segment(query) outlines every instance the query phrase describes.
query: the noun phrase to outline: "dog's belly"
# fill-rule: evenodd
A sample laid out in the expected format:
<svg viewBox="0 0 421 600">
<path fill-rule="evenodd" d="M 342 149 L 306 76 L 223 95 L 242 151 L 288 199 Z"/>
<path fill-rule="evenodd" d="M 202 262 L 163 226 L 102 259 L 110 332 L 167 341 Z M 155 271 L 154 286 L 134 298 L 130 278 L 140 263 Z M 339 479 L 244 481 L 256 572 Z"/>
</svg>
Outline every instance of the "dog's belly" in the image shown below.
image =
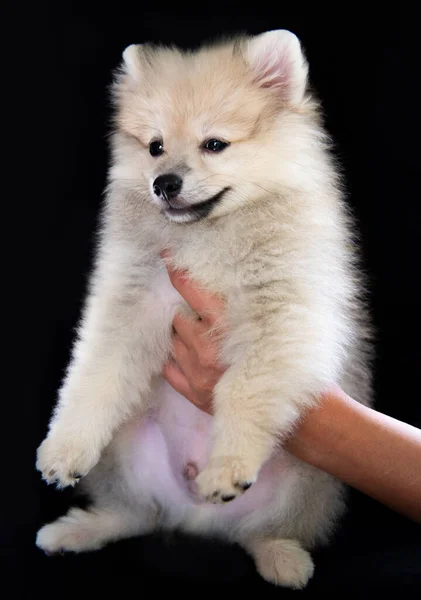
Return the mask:
<svg viewBox="0 0 421 600">
<path fill-rule="evenodd" d="M 140 497 L 144 497 L 146 492 L 159 507 L 166 521 L 173 524 L 177 523 L 181 525 L 183 521 L 199 521 L 204 525 L 207 520 L 223 522 L 244 517 L 270 504 L 275 498 L 288 463 L 287 455 L 280 450 L 262 468 L 257 481 L 244 495 L 225 505 L 215 505 L 205 502 L 198 496 L 194 480 L 197 473 L 205 467 L 210 451 L 212 417 L 200 411 L 163 381 L 159 388 L 159 408 L 152 416 L 135 419 L 129 424 L 123 433 L 123 438 L 126 472 L 133 493 Z"/>
</svg>

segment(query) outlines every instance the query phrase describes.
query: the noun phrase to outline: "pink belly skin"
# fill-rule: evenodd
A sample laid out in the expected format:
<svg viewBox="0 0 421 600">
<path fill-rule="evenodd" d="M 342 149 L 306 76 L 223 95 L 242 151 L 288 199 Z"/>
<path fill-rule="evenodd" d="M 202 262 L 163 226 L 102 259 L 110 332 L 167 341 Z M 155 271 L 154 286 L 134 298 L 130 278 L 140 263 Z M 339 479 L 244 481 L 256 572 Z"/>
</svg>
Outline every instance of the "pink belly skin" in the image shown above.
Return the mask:
<svg viewBox="0 0 421 600">
<path fill-rule="evenodd" d="M 224 505 L 215 505 L 203 501 L 197 494 L 194 479 L 197 474 L 205 467 L 210 451 L 212 417 L 198 409 L 171 388 L 167 383 L 163 382 L 159 389 L 158 409 L 151 417 L 133 420 L 124 434 L 124 453 L 128 459 L 125 464 L 129 468 L 128 475 L 133 492 L 143 495 L 146 489 L 157 504 L 168 512 L 178 513 L 180 519 L 199 517 L 224 519 L 241 518 L 271 503 L 279 491 L 280 482 L 288 463 L 288 457 L 280 450 L 262 467 L 258 479 L 244 495 Z"/>
</svg>

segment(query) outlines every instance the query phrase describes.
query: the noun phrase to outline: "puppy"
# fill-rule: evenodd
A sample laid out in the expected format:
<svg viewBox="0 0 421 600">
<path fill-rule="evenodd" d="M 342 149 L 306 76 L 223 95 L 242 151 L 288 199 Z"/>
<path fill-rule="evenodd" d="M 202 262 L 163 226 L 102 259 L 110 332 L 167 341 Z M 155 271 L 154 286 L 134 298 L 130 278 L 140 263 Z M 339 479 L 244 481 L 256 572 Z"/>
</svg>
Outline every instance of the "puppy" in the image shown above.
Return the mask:
<svg viewBox="0 0 421 600">
<path fill-rule="evenodd" d="M 111 165 L 95 266 L 72 355 L 45 441 L 38 450 L 37 466 L 45 480 L 62 488 L 80 483 L 93 502 L 88 510 L 75 509 L 38 532 L 37 545 L 46 552 L 95 550 L 112 541 L 161 529 L 176 529 L 202 536 L 217 536 L 240 545 L 254 557 L 258 571 L 269 582 L 294 588 L 304 587 L 314 571 L 310 548 L 327 541 L 344 506 L 342 485 L 332 477 L 290 456 L 280 445 L 307 407 L 334 381 L 359 402 L 370 404 L 369 324 L 361 294 L 363 288 L 357 266 L 352 222 L 342 200 L 339 179 L 321 122 L 319 105 L 308 91 L 308 67 L 297 37 L 282 29 L 251 37 L 239 37 L 191 52 L 145 44 L 127 47 L 112 90 L 115 107 Z M 171 285 L 160 253 L 168 249 L 172 267 L 187 270 L 194 282 L 225 299 L 226 309 L 220 330 L 221 360 L 227 368 L 214 391 L 214 417 L 204 414 L 173 390 L 160 376 L 171 348 L 171 322 L 184 303 Z"/>
</svg>

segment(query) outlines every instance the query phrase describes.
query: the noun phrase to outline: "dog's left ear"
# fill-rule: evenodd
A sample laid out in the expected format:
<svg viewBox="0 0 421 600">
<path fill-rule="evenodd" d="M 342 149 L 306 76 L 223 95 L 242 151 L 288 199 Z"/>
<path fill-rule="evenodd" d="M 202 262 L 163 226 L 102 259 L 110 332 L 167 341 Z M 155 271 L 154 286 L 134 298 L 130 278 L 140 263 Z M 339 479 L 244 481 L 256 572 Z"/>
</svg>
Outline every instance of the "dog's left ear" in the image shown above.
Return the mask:
<svg viewBox="0 0 421 600">
<path fill-rule="evenodd" d="M 294 34 L 286 30 L 274 30 L 256 36 L 249 40 L 247 50 L 247 59 L 255 74 L 256 82 L 262 87 L 277 89 L 282 100 L 290 104 L 297 104 L 303 100 L 307 83 L 308 67 L 298 39 Z"/>
</svg>

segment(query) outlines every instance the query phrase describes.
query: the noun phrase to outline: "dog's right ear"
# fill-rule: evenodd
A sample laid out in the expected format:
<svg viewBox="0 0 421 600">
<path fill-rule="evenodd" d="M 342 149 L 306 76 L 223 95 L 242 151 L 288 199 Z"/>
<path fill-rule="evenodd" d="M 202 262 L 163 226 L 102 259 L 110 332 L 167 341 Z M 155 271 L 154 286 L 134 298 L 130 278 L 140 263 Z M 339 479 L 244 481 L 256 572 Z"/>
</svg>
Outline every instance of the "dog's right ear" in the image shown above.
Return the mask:
<svg viewBox="0 0 421 600">
<path fill-rule="evenodd" d="M 123 60 L 122 67 L 123 72 L 129 76 L 135 83 L 138 83 L 141 77 L 142 67 L 142 44 L 131 44 L 124 50 L 122 56 Z"/>
<path fill-rule="evenodd" d="M 114 101 L 118 104 L 126 93 L 137 93 L 139 89 L 139 85 L 144 84 L 147 79 L 146 72 L 151 66 L 151 53 L 148 49 L 147 44 L 133 44 L 126 47 L 122 54 L 122 59 L 115 73 L 112 89 L 112 94 Z"/>
</svg>

